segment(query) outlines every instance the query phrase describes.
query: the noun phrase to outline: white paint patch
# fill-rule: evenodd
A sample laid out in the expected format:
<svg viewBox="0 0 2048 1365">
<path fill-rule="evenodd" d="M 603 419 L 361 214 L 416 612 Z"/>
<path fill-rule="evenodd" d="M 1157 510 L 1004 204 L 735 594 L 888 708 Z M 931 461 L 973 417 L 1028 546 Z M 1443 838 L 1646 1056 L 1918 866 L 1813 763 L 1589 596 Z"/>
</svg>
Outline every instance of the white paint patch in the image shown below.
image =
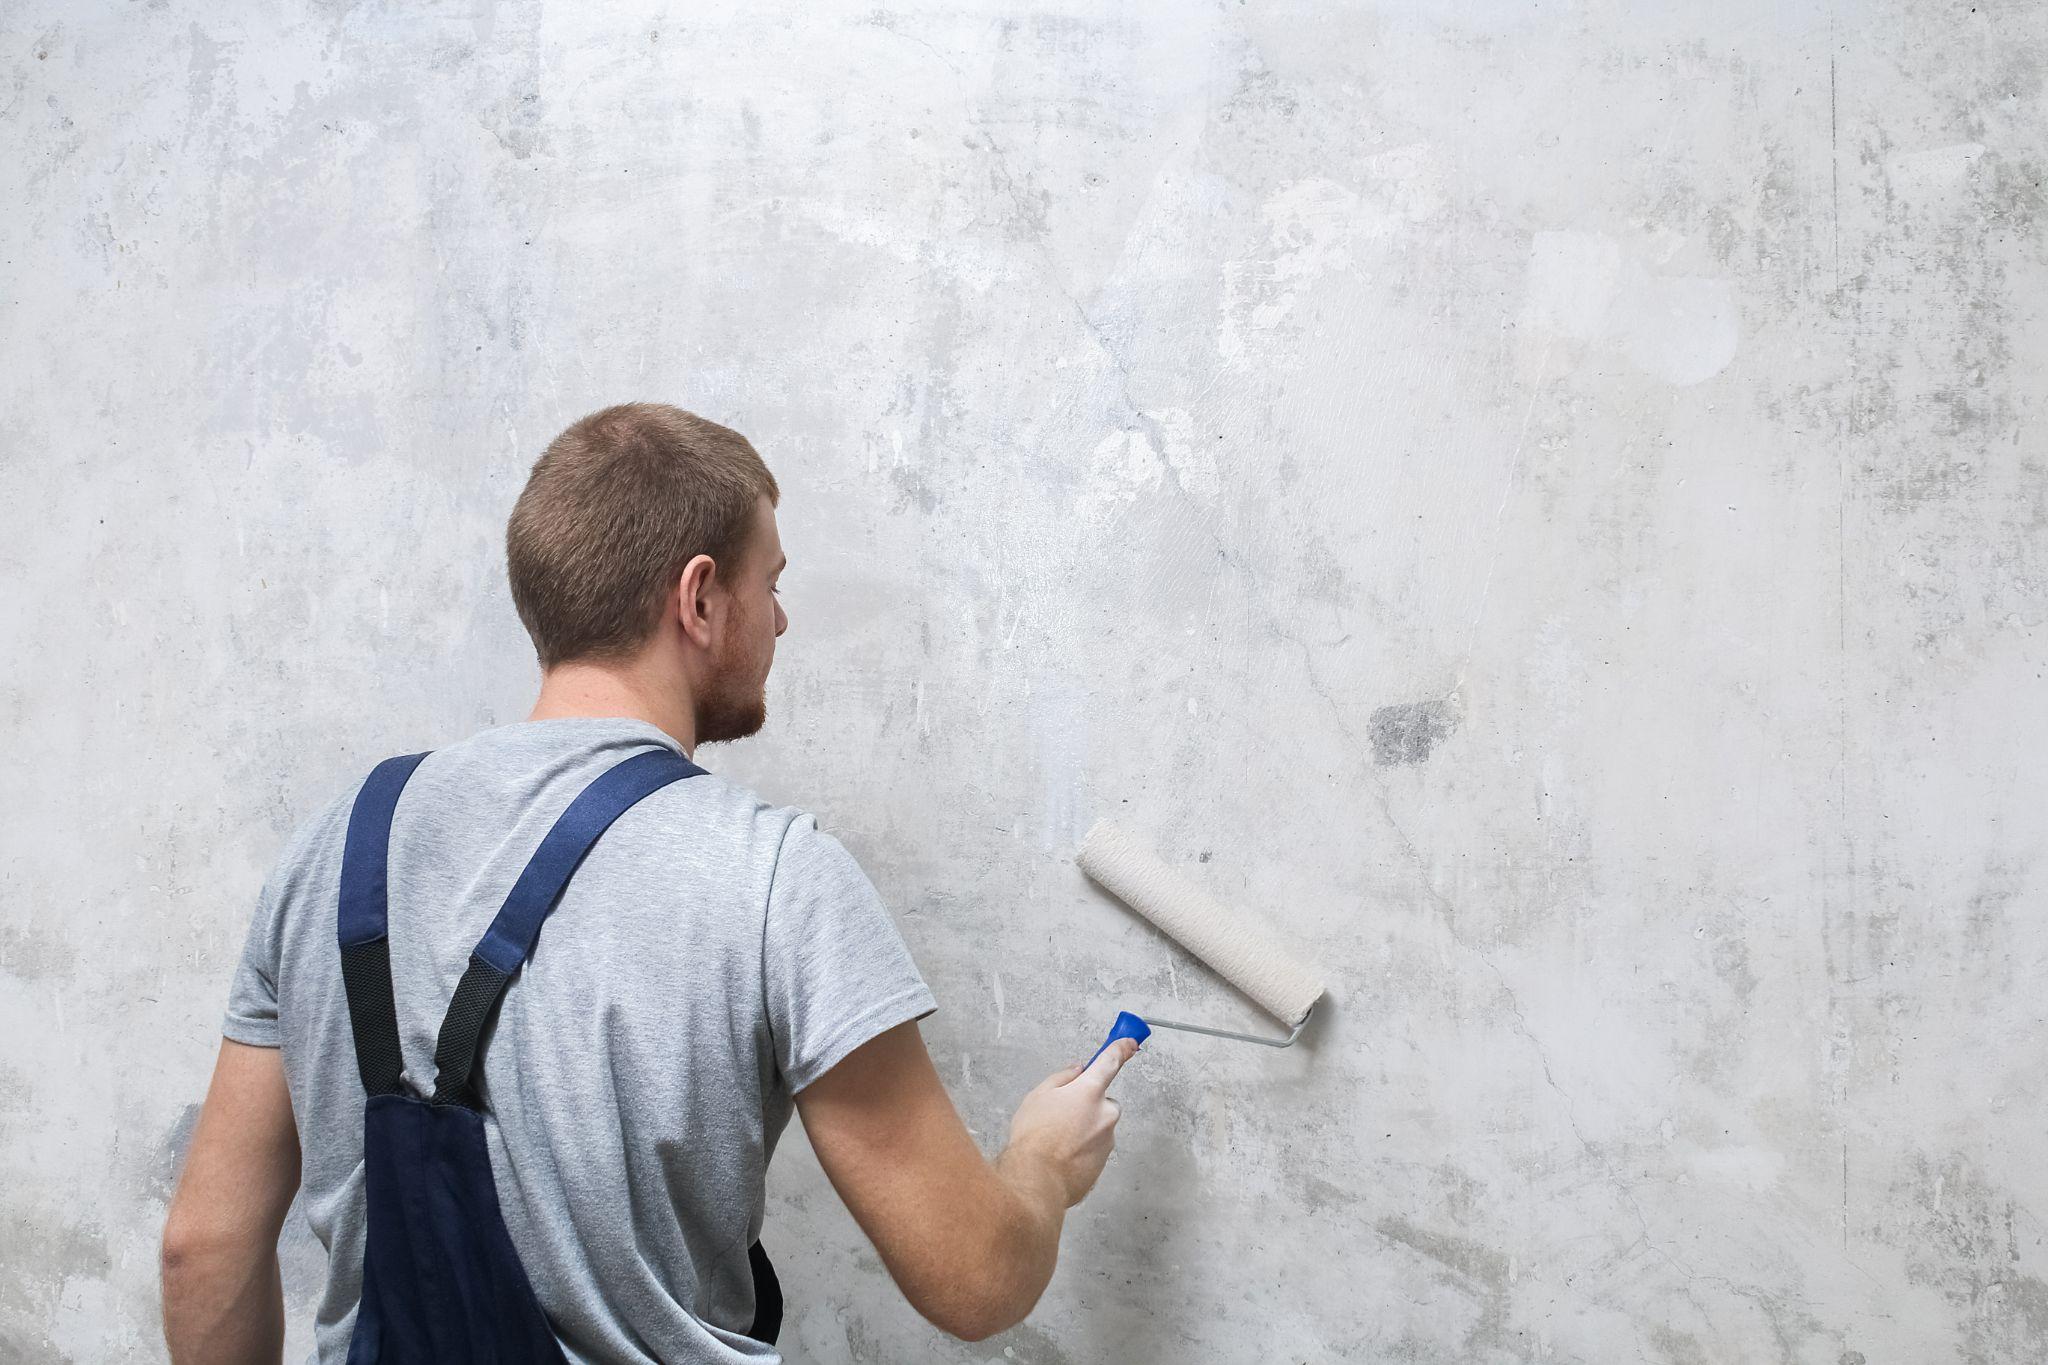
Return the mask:
<svg viewBox="0 0 2048 1365">
<path fill-rule="evenodd" d="M 1176 485 L 1202 508 L 1214 507 L 1222 491 L 1213 438 L 1202 440 L 1188 409 L 1171 405 L 1145 414 L 1150 423 L 1123 427 L 1104 436 L 1091 453 L 1088 479 L 1079 499 L 1080 511 L 1099 526 L 1143 495 L 1161 487 L 1170 471 Z"/>
<path fill-rule="evenodd" d="M 1522 318 L 1523 333 L 1529 344 L 1563 338 L 1616 354 L 1640 371 L 1679 387 L 1692 386 L 1715 376 L 1732 361 L 1740 343 L 1732 285 L 1719 277 L 1657 275 L 1651 264 L 1602 233 L 1541 232 L 1534 238 Z M 1675 254 L 1668 248 L 1658 253 L 1659 263 Z"/>
<path fill-rule="evenodd" d="M 887 465 L 892 468 L 904 468 L 914 462 L 906 448 L 902 431 L 892 427 L 886 434 L 887 454 Z M 882 450 L 884 443 L 883 434 L 870 432 L 865 441 L 867 471 L 870 476 L 876 474 L 882 466 L 884 458 Z"/>
<path fill-rule="evenodd" d="M 1304 293 L 1330 272 L 1343 272 L 1362 282 L 1371 282 L 1370 265 L 1402 231 L 1440 215 L 1444 204 L 1441 179 L 1431 147 L 1415 143 L 1375 155 L 1365 162 L 1366 177 L 1360 190 L 1320 176 L 1288 183 L 1261 205 L 1266 239 L 1248 255 L 1223 262 L 1222 322 L 1216 339 L 1219 355 L 1226 365 L 1274 364 L 1282 356 L 1269 353 L 1266 338 L 1289 316 Z"/>
<path fill-rule="evenodd" d="M 1902 153 L 1885 159 L 1885 171 L 1892 193 L 1910 201 L 1940 199 L 1961 188 L 1984 153 L 1984 144 L 1967 142 Z"/>
<path fill-rule="evenodd" d="M 1215 440 L 1201 440 L 1188 409 L 1170 405 L 1151 414 L 1158 423 L 1165 442 L 1162 458 L 1174 473 L 1184 491 L 1204 507 L 1214 506 L 1221 492 L 1221 484 L 1214 450 Z"/>
<path fill-rule="evenodd" d="M 1092 520 L 1097 520 L 1135 501 L 1141 494 L 1159 485 L 1167 467 L 1145 431 L 1132 426 L 1111 432 L 1099 441 L 1091 454 L 1089 476 L 1079 499 L 1081 510 Z"/>
<path fill-rule="evenodd" d="M 1352 269 L 1354 240 L 1380 236 L 1391 230 L 1391 216 L 1372 212 L 1354 191 L 1327 179 L 1311 178 L 1288 185 L 1264 204 L 1261 214 L 1267 229 L 1264 251 L 1223 263 L 1223 320 L 1216 340 L 1220 357 L 1228 365 L 1252 365 L 1263 356 L 1263 339 L 1292 312 L 1303 287 L 1327 271 Z"/>
<path fill-rule="evenodd" d="M 780 203 L 780 211 L 836 241 L 882 253 L 921 278 L 934 274 L 959 284 L 977 296 L 985 296 L 1016 276 L 1018 268 L 1014 255 L 975 231 L 957 208 L 940 199 L 943 212 L 937 224 L 922 218 L 931 206 L 899 196 L 876 194 L 857 200 L 808 195 L 792 196 Z"/>
</svg>

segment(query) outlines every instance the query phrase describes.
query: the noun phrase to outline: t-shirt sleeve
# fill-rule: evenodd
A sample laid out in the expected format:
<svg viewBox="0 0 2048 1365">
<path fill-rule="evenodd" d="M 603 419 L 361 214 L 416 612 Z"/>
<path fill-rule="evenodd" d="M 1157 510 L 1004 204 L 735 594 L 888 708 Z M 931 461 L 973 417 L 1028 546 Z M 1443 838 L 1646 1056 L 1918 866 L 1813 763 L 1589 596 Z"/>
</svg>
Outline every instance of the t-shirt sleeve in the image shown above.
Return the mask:
<svg viewBox="0 0 2048 1365">
<path fill-rule="evenodd" d="M 932 1013 L 937 1005 L 874 886 L 839 841 L 818 829 L 813 815 L 801 814 L 785 830 L 770 886 L 763 935 L 764 995 L 776 1062 L 792 1094 L 801 1091 L 859 1046 L 888 1029 Z"/>
<path fill-rule="evenodd" d="M 229 1040 L 254 1046 L 280 1047 L 277 988 L 280 897 L 276 872 L 264 884 L 247 931 L 244 947 L 230 985 L 222 1032 Z"/>
</svg>

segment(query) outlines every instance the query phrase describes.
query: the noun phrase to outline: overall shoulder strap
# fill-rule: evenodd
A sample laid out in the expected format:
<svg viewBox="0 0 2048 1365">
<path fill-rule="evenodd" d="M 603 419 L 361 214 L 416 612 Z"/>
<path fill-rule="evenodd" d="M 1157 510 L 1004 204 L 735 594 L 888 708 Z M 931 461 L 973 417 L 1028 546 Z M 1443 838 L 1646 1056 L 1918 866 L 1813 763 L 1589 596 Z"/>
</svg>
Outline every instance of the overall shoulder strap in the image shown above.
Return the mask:
<svg viewBox="0 0 2048 1365">
<path fill-rule="evenodd" d="M 520 875 L 492 923 L 476 947 L 457 986 L 437 1040 L 435 1103 L 475 1106 L 474 1084 L 482 1031 L 510 981 L 530 956 L 542 924 L 588 851 L 618 817 L 652 792 L 705 771 L 674 751 L 662 748 L 639 753 L 616 764 L 583 790 L 556 821 Z"/>
<path fill-rule="evenodd" d="M 403 1064 L 396 1019 L 387 938 L 389 837 L 395 806 L 410 777 L 427 753 L 394 757 L 377 765 L 360 790 L 351 809 L 343 856 L 337 922 L 343 977 L 360 1074 L 369 1095 L 398 1094 Z"/>
</svg>

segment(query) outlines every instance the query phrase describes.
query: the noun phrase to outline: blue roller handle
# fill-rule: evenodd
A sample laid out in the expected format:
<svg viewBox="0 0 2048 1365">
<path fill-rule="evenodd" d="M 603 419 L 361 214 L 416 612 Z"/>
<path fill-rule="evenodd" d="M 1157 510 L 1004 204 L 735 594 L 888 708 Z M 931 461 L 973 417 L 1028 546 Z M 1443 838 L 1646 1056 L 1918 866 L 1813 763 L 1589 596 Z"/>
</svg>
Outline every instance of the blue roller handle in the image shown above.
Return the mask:
<svg viewBox="0 0 2048 1365">
<path fill-rule="evenodd" d="M 1142 1018 L 1129 1012 L 1119 1012 L 1103 1044 L 1089 1060 L 1090 1065 L 1112 1043 L 1121 1038 L 1130 1038 L 1142 1045 L 1152 1031 Z"/>
</svg>

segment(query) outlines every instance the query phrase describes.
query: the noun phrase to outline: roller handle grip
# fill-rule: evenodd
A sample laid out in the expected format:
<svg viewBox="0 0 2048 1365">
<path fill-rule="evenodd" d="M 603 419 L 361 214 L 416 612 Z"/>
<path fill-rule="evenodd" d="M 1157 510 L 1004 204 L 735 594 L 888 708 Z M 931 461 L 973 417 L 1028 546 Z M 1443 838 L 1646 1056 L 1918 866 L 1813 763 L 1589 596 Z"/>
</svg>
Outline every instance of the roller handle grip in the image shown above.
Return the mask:
<svg viewBox="0 0 2048 1365">
<path fill-rule="evenodd" d="M 1092 1065 L 1093 1061 L 1114 1042 L 1123 1038 L 1129 1038 L 1142 1045 L 1152 1031 L 1143 1019 L 1127 1011 L 1118 1014 L 1104 1042 L 1084 1065 Z"/>
</svg>

